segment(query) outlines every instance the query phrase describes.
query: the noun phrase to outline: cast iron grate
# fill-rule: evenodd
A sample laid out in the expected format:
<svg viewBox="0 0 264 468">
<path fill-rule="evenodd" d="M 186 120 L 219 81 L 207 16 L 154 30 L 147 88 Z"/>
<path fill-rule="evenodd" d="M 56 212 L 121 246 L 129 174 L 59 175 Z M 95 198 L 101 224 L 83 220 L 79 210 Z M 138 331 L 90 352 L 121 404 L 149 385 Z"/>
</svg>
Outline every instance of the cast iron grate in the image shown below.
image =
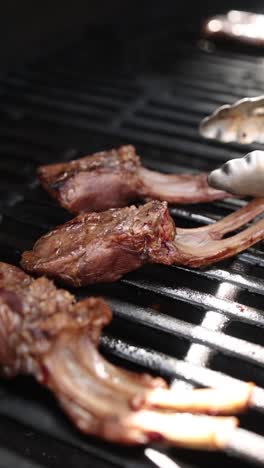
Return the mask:
<svg viewBox="0 0 264 468">
<path fill-rule="evenodd" d="M 41 163 L 68 159 L 123 143 L 135 143 L 147 166 L 164 171 L 185 171 L 208 170 L 226 159 L 240 156 L 257 145 L 242 147 L 234 144 L 224 145 L 203 140 L 198 134 L 197 127 L 201 118 L 217 106 L 244 96 L 264 93 L 262 58 L 216 52 L 208 54 L 186 43 L 157 51 L 155 61 L 146 59 L 145 72 L 128 72 L 121 69 L 114 74 L 91 76 L 86 40 L 80 44 L 35 65 L 0 76 L 0 207 L 1 211 L 0 238 L 0 259 L 16 263 L 22 251 L 44 232 L 67 219 L 68 215 L 54 204 L 38 185 L 35 178 L 35 169 Z M 257 385 L 251 410 L 241 418 L 242 425 L 226 454 L 217 455 L 219 462 L 241 467 L 258 462 L 264 466 L 264 438 L 263 423 L 264 401 L 264 350 L 262 336 L 264 321 L 263 307 L 264 283 L 263 275 L 264 251 L 262 243 L 233 259 L 204 270 L 196 271 L 181 267 L 147 266 L 112 285 L 92 287 L 79 293 L 97 293 L 106 296 L 114 310 L 114 320 L 101 339 L 102 349 L 109 358 L 128 367 L 147 370 L 168 377 L 174 386 L 226 386 L 233 380 L 254 380 Z M 215 463 L 216 455 L 172 449 L 129 449 L 108 444 L 78 434 L 67 421 L 49 394 L 29 379 L 19 378 L 13 381 L 0 383 L 0 466 L 56 467 L 60 466 L 141 467 L 154 466 L 150 460 L 156 460 L 156 466 L 167 467 L 168 459 L 159 458 L 162 452 L 178 467 L 211 467 Z M 201 206 L 172 207 L 171 212 L 177 225 L 192 226 L 213 222 L 244 203 L 238 199 Z"/>
</svg>

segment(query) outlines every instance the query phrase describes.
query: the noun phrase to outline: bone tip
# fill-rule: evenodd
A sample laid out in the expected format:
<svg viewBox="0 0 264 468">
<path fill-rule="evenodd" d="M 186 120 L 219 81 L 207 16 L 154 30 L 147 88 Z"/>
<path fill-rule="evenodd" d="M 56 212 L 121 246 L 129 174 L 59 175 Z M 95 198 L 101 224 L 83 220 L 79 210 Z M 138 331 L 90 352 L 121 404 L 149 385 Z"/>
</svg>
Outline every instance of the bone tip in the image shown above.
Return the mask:
<svg viewBox="0 0 264 468">
<path fill-rule="evenodd" d="M 223 449 L 228 446 L 228 444 L 232 436 L 237 428 L 239 424 L 239 422 L 238 418 L 234 417 L 227 417 L 217 429 L 216 428 L 215 434 L 214 447 L 212 448 L 219 449 Z"/>
</svg>

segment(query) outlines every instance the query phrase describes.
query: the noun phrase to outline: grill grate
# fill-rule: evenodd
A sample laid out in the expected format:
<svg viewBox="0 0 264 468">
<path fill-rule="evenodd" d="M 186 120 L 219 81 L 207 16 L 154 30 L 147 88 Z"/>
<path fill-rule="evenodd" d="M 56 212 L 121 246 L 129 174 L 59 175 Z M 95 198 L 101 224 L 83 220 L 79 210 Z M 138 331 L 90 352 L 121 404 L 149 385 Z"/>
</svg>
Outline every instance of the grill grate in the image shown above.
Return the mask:
<svg viewBox="0 0 264 468">
<path fill-rule="evenodd" d="M 201 139 L 196 130 L 200 119 L 220 104 L 231 102 L 243 96 L 263 93 L 263 60 L 258 57 L 231 55 L 222 52 L 206 53 L 189 44 L 172 41 L 164 42 L 167 50 L 157 47 L 154 62 L 151 53 L 147 54 L 143 72 L 129 73 L 121 69 L 112 76 L 91 76 L 87 40 L 46 60 L 12 73 L 0 75 L 0 182 L 0 252 L 2 261 L 18 262 L 21 251 L 30 246 L 44 232 L 67 219 L 68 215 L 54 204 L 36 183 L 35 170 L 38 164 L 68 159 L 123 143 L 135 144 L 145 163 L 151 168 L 170 172 L 208 170 L 223 161 L 259 147 L 253 144 L 243 148 L 235 144 L 226 145 Z M 261 243 L 233 259 L 204 270 L 195 271 L 184 267 L 147 266 L 112 285 L 98 286 L 80 291 L 80 295 L 95 293 L 104 295 L 114 309 L 114 320 L 101 339 L 102 350 L 109 358 L 128 367 L 147 370 L 169 378 L 174 386 L 226 386 L 240 380 L 253 380 L 257 383 L 251 410 L 241 418 L 242 427 L 231 442 L 226 454 L 217 455 L 219 461 L 230 467 L 246 467 L 253 463 L 264 465 L 264 438 L 263 423 L 264 401 L 264 350 L 262 337 L 264 281 L 263 277 L 264 251 Z M 88 463 L 100 467 L 112 466 L 129 468 L 153 466 L 152 459 L 159 466 L 166 466 L 162 452 L 180 468 L 211 467 L 215 461 L 215 454 L 159 449 L 130 449 L 111 445 L 78 434 L 70 425 L 48 393 L 29 379 L 19 378 L 11 382 L 0 381 L 0 410 L 1 418 L 0 443 L 0 466 L 64 467 L 83 466 Z M 190 227 L 213 222 L 244 203 L 238 199 L 200 206 L 172 207 L 170 212 L 178 225 Z"/>
</svg>

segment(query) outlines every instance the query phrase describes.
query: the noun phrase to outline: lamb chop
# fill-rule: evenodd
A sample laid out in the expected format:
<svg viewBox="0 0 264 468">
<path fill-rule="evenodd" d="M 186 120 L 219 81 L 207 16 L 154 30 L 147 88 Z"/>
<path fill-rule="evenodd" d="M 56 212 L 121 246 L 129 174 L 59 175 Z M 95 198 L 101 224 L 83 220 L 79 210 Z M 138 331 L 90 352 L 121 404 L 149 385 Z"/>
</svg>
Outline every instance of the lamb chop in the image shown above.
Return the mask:
<svg viewBox="0 0 264 468">
<path fill-rule="evenodd" d="M 123 146 L 118 149 L 101 152 L 65 163 L 42 166 L 38 169 L 38 176 L 42 185 L 59 204 L 72 213 L 77 214 L 84 212 L 102 211 L 112 208 L 123 207 L 138 199 L 156 199 L 180 204 L 206 202 L 233 196 L 225 192 L 214 189 L 208 186 L 206 173 L 195 175 L 185 174 L 171 175 L 152 171 L 142 166 L 133 146 Z"/>
<path fill-rule="evenodd" d="M 215 110 L 211 115 L 202 120 L 200 127 L 200 132 L 205 138 L 216 139 L 223 142 L 236 142 L 242 144 L 248 144 L 254 142 L 264 143 L 264 96 L 260 96 L 253 98 L 245 98 L 238 101 L 231 105 L 224 105 Z"/>
<path fill-rule="evenodd" d="M 222 239 L 224 235 L 237 229 L 245 224 L 264 211 L 264 199 L 260 198 L 252 201 L 240 209 L 212 225 L 191 229 L 176 228 L 174 222 L 169 213 L 166 202 L 153 201 L 138 207 L 133 206 L 119 209 L 112 209 L 99 213 L 83 213 L 40 238 L 36 243 L 31 251 L 24 252 L 22 256 L 21 265 L 27 271 L 38 274 L 44 274 L 74 286 L 82 286 L 99 282 L 110 282 L 118 279 L 126 273 L 134 270 L 146 263 L 179 264 L 195 267 L 204 266 L 232 256 L 264 238 L 264 218 L 242 231 L 228 238 Z"/>
<path fill-rule="evenodd" d="M 50 389 L 74 424 L 84 433 L 95 435 L 109 441 L 128 444 L 143 444 L 159 439 L 178 446 L 194 448 L 219 449 L 225 447 L 237 424 L 237 419 L 233 417 L 217 416 L 215 414 L 231 414 L 246 409 L 250 402 L 254 384 L 242 384 L 226 389 L 203 389 L 182 392 L 168 389 L 163 379 L 126 371 L 113 366 L 101 356 L 97 349 L 102 328 L 111 320 L 111 310 L 101 298 L 87 298 L 77 302 L 69 292 L 56 288 L 52 282 L 44 277 L 33 279 L 21 270 L 5 263 L 0 263 L 0 370 L 3 376 L 12 377 L 20 373 L 33 375 L 40 383 Z"/>
</svg>

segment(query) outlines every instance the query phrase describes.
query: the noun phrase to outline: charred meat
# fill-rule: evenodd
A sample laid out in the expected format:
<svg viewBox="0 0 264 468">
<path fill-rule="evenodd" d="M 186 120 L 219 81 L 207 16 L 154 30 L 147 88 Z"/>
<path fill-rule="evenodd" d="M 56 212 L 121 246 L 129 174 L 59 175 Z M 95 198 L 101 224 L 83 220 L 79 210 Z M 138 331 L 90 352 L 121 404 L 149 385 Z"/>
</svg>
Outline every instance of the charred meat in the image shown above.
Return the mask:
<svg viewBox="0 0 264 468">
<path fill-rule="evenodd" d="M 67 291 L 56 288 L 53 283 L 44 277 L 33 279 L 17 268 L 0 262 L 0 371 L 3 376 L 11 377 L 21 373 L 33 375 L 41 384 L 47 387 L 53 392 L 61 406 L 76 426 L 84 433 L 95 435 L 109 441 L 128 444 L 143 444 L 156 440 L 163 440 L 174 445 L 192 448 L 221 449 L 226 446 L 237 424 L 237 418 L 217 415 L 227 415 L 246 409 L 250 402 L 253 388 L 253 384 L 242 384 L 226 389 L 201 389 L 182 392 L 169 390 L 164 380 L 143 374 L 137 374 L 120 369 L 107 362 L 97 350 L 102 327 L 111 320 L 111 311 L 105 302 L 98 298 L 87 298 L 79 302 Z M 215 416 L 205 415 L 211 413 Z"/>
<path fill-rule="evenodd" d="M 32 273 L 41 274 L 60 280 L 70 285 L 79 286 L 100 282 L 110 282 L 118 279 L 126 273 L 134 270 L 146 263 L 176 264 L 187 265 L 194 267 L 204 266 L 232 256 L 244 250 L 258 241 L 264 238 L 264 219 L 258 221 L 254 224 L 233 236 L 223 239 L 224 235 L 241 227 L 264 211 L 264 198 L 254 200 L 235 212 L 212 225 L 190 229 L 176 228 L 173 220 L 170 216 L 165 202 L 153 201 L 139 207 L 134 206 L 118 209 L 113 209 L 100 213 L 84 213 L 40 238 L 34 246 L 32 251 L 23 252 L 21 264 L 24 269 Z"/>
<path fill-rule="evenodd" d="M 206 202 L 225 198 L 231 195 L 208 186 L 207 179 L 207 174 L 203 173 L 198 175 L 182 174 L 176 175 L 164 174 L 147 169 L 142 166 L 133 146 L 130 145 L 98 153 L 65 163 L 42 166 L 38 169 L 38 176 L 42 185 L 59 204 L 69 211 L 75 214 L 88 211 L 93 212 L 105 211 L 110 208 L 124 207 L 134 201 L 140 199 L 155 199 L 179 204 Z"/>
</svg>

